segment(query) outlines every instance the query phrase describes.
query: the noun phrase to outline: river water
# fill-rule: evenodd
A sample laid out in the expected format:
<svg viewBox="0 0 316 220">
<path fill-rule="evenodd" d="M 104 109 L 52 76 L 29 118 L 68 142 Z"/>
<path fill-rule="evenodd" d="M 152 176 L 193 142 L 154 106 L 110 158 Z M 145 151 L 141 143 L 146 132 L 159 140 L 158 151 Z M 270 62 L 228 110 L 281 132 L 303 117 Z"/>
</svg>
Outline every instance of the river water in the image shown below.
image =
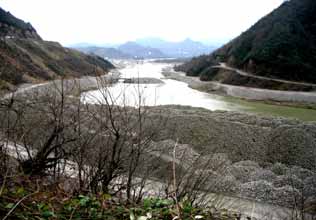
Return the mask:
<svg viewBox="0 0 316 220">
<path fill-rule="evenodd" d="M 84 102 L 97 104 L 98 103 L 105 103 L 105 96 L 111 104 L 123 106 L 140 106 L 177 105 L 199 107 L 211 110 L 220 110 L 244 112 L 267 115 L 296 118 L 307 121 L 316 121 L 316 111 L 312 109 L 300 108 L 275 105 L 246 101 L 234 98 L 229 98 L 213 94 L 206 93 L 190 88 L 187 83 L 165 78 L 162 73 L 163 69 L 171 65 L 166 63 L 157 63 L 150 61 L 128 62 L 126 61 L 124 65 L 126 66 L 118 71 L 121 73 L 120 78 L 150 78 L 159 79 L 160 83 L 145 84 L 139 83 L 124 83 L 123 80 L 111 86 L 98 90 L 90 91 L 82 94 L 82 98 Z"/>
</svg>

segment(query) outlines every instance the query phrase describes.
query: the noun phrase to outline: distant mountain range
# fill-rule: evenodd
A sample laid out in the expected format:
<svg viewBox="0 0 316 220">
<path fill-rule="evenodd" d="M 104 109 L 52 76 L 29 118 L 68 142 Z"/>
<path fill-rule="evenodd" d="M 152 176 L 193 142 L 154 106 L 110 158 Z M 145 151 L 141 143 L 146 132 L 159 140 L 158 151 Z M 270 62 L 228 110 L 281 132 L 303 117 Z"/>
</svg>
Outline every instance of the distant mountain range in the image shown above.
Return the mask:
<svg viewBox="0 0 316 220">
<path fill-rule="evenodd" d="M 93 46 L 89 46 L 87 47 L 75 47 L 75 49 L 88 54 L 94 54 L 102 57 L 114 59 L 132 59 L 133 57 L 132 55 L 128 54 L 125 53 L 118 49 L 109 47 L 110 48 L 104 47 Z"/>
<path fill-rule="evenodd" d="M 157 38 L 146 38 L 137 40 L 135 42 L 143 46 L 147 46 L 159 49 L 160 51 L 170 57 L 180 58 L 184 58 L 202 55 L 203 54 L 207 54 L 215 50 L 217 46 L 207 46 L 199 42 L 188 39 L 185 40 L 180 42 L 173 42 L 165 41 L 161 39 Z"/>
<path fill-rule="evenodd" d="M 191 57 L 209 53 L 216 49 L 216 46 L 207 46 L 199 42 L 193 41 L 189 39 L 179 42 L 171 42 L 163 40 L 159 38 L 146 38 L 133 41 L 127 42 L 123 44 L 109 47 L 99 46 L 94 46 L 90 44 L 86 43 L 82 43 L 70 46 L 72 47 L 86 53 L 90 53 L 109 58 L 115 59 L 122 58 L 122 59 L 129 58 L 181 58 L 189 58 Z"/>
<path fill-rule="evenodd" d="M 117 48 L 118 50 L 124 52 L 122 53 L 128 54 L 134 57 L 135 58 L 163 58 L 168 56 L 158 49 L 147 46 L 143 46 L 134 42 L 128 42 L 126 43 L 121 45 Z"/>
<path fill-rule="evenodd" d="M 211 80 L 217 76 L 217 72 L 211 67 L 221 62 L 226 62 L 229 66 L 241 69 L 256 75 L 288 80 L 309 82 L 316 83 L 316 0 L 291 0 L 285 2 L 278 8 L 263 18 L 241 35 L 209 55 L 195 58 L 181 66 L 178 69 L 186 72 L 190 75 L 200 75 L 202 79 Z"/>
<path fill-rule="evenodd" d="M 30 23 L 26 23 L 0 8 L 0 90 L 11 90 L 15 88 L 15 86 L 22 83 L 37 82 L 65 77 L 79 77 L 85 75 L 103 74 L 109 71 L 109 69 L 114 68 L 112 64 L 100 57 L 93 55 L 87 55 L 78 51 L 62 47 L 58 42 L 50 42 L 42 40 Z"/>
</svg>

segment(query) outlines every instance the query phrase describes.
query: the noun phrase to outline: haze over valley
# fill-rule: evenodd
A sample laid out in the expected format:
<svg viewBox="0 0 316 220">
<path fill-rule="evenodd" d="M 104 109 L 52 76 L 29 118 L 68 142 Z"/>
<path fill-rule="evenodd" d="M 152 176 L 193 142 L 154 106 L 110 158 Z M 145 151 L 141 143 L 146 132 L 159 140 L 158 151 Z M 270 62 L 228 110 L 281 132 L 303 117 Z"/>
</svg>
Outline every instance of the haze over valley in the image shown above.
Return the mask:
<svg viewBox="0 0 316 220">
<path fill-rule="evenodd" d="M 220 45 L 206 45 L 200 42 L 194 41 L 190 39 L 186 39 L 180 42 L 171 42 L 163 40 L 159 38 L 142 38 L 144 39 L 139 39 L 134 42 L 130 41 L 120 45 L 114 45 L 111 47 L 91 46 L 91 44 L 80 44 L 70 45 L 74 48 L 86 53 L 91 53 L 108 58 L 113 59 L 119 59 L 134 58 L 139 59 L 143 58 L 147 59 L 154 58 L 190 58 L 204 54 L 208 54 L 215 50 Z"/>
</svg>

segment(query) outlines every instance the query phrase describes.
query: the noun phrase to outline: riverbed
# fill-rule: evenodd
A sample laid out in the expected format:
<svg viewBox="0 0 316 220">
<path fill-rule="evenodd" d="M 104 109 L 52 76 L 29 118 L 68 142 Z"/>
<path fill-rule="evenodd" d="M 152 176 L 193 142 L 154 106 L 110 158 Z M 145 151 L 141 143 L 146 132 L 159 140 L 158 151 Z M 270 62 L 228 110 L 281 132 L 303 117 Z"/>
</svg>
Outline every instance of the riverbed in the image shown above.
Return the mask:
<svg viewBox="0 0 316 220">
<path fill-rule="evenodd" d="M 106 102 L 105 98 L 113 104 L 123 106 L 147 106 L 170 105 L 175 105 L 199 107 L 214 111 L 215 110 L 233 111 L 249 113 L 270 116 L 277 116 L 295 118 L 306 121 L 316 121 L 316 110 L 307 108 L 269 104 L 261 102 L 248 101 L 237 98 L 223 96 L 216 94 L 208 93 L 194 89 L 189 86 L 188 82 L 184 82 L 165 77 L 162 73 L 165 68 L 170 68 L 172 64 L 164 63 L 158 63 L 151 61 L 133 61 L 129 62 L 125 62 L 125 66 L 119 70 L 121 80 L 117 83 L 102 89 L 87 92 L 82 94 L 82 101 L 95 104 Z M 126 79 L 131 79 L 135 78 L 144 78 L 148 79 L 152 78 L 154 83 L 126 83 Z"/>
</svg>

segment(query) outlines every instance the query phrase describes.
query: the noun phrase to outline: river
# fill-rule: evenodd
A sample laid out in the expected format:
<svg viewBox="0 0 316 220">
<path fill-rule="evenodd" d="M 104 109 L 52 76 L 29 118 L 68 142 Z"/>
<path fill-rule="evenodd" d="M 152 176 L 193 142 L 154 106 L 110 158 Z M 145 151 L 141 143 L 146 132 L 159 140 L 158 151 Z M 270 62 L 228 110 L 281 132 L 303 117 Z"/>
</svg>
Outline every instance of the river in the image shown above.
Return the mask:
<svg viewBox="0 0 316 220">
<path fill-rule="evenodd" d="M 82 94 L 82 101 L 89 103 L 102 103 L 106 94 L 112 104 L 123 106 L 136 106 L 177 105 L 199 107 L 211 110 L 217 110 L 234 111 L 252 113 L 270 116 L 280 116 L 300 119 L 306 121 L 316 121 L 316 110 L 304 108 L 267 104 L 260 102 L 247 101 L 236 98 L 232 98 L 203 92 L 190 88 L 187 83 L 165 78 L 162 73 L 163 69 L 171 65 L 166 63 L 158 63 L 150 61 L 127 62 L 126 60 L 124 68 L 119 69 L 121 81 L 101 91 L 97 90 L 91 91 Z M 155 80 L 154 83 L 127 83 L 122 79 L 129 79 L 134 78 L 158 79 L 159 83 Z"/>
</svg>

